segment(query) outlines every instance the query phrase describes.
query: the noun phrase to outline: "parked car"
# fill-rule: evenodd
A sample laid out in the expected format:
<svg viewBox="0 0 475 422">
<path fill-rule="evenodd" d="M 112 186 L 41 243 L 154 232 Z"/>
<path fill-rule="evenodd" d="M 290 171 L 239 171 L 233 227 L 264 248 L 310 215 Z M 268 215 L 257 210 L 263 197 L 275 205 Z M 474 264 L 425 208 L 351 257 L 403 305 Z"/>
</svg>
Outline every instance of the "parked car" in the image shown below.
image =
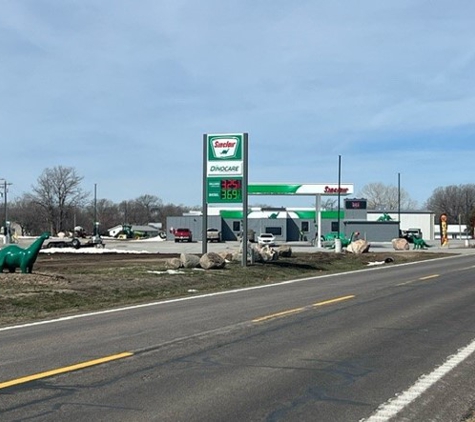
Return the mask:
<svg viewBox="0 0 475 422">
<path fill-rule="evenodd" d="M 268 245 L 272 246 L 275 245 L 275 237 L 273 234 L 269 233 L 261 233 L 258 237 L 258 244 L 261 245 Z"/>
<path fill-rule="evenodd" d="M 177 242 L 184 242 L 182 241 L 192 242 L 192 233 L 190 229 L 186 228 L 177 228 L 172 231 L 172 232 L 174 236 L 174 241 Z"/>
<path fill-rule="evenodd" d="M 422 237 L 422 232 L 420 228 L 410 228 L 407 230 L 402 230 L 400 231 L 400 235 L 399 237 L 406 239 L 409 243 L 413 243 L 413 237 L 423 238 Z"/>
<path fill-rule="evenodd" d="M 213 228 L 209 228 L 208 230 L 207 228 L 207 242 L 221 242 L 221 232 L 217 229 Z"/>
</svg>

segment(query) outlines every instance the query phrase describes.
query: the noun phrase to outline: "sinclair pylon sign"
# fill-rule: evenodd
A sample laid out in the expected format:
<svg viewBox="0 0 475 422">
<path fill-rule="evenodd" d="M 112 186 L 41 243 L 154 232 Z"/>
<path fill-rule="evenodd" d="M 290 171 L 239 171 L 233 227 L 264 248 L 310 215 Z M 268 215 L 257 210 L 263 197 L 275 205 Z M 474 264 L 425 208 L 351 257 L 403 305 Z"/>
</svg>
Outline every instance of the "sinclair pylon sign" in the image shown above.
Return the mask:
<svg viewBox="0 0 475 422">
<path fill-rule="evenodd" d="M 206 171 L 206 193 L 207 203 L 243 203 L 243 197 L 246 169 L 245 170 L 246 162 L 245 157 L 247 149 L 244 144 L 247 142 L 247 134 L 242 133 L 240 134 L 209 134 L 205 135 L 206 161 L 205 165 Z"/>
</svg>

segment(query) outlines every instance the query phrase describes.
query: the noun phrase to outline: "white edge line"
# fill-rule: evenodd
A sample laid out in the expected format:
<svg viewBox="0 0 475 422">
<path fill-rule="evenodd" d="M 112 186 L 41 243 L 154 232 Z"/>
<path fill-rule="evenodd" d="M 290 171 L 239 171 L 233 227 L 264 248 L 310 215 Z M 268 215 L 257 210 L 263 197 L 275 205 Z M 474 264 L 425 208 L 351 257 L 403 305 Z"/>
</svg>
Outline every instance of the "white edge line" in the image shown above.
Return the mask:
<svg viewBox="0 0 475 422">
<path fill-rule="evenodd" d="M 445 362 L 427 375 L 422 375 L 410 388 L 379 406 L 375 413 L 367 419 L 361 419 L 360 422 L 385 422 L 393 417 L 408 405 L 415 400 L 450 371 L 454 369 L 459 364 L 475 352 L 475 338 L 468 345 L 458 350 L 456 354 L 449 356 Z"/>
<path fill-rule="evenodd" d="M 198 295 L 166 300 L 135 305 L 92 312 L 67 316 L 49 320 L 45 320 L 22 324 L 4 327 L 0 327 L 0 332 L 49 324 L 61 322 L 88 317 L 109 314 L 143 308 L 163 305 L 167 304 L 216 296 L 249 291 L 260 289 L 277 287 L 283 285 L 291 284 L 316 279 L 320 279 L 362 272 L 385 270 L 399 266 L 405 266 L 410 265 L 443 259 L 449 259 L 454 257 L 444 257 L 426 260 L 387 266 L 388 267 L 370 267 L 354 271 L 302 278 L 290 280 L 269 284 L 237 289 Z"/>
</svg>

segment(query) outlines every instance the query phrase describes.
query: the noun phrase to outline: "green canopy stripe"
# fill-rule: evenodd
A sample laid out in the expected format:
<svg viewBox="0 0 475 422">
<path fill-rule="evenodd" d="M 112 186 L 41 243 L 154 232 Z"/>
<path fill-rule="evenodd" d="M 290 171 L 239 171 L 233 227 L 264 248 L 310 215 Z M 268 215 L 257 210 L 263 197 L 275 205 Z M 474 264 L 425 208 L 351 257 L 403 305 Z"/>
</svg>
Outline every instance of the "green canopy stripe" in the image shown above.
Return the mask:
<svg viewBox="0 0 475 422">
<path fill-rule="evenodd" d="M 295 194 L 302 185 L 300 184 L 263 184 L 255 185 L 249 184 L 248 187 L 248 194 L 276 195 Z"/>
</svg>

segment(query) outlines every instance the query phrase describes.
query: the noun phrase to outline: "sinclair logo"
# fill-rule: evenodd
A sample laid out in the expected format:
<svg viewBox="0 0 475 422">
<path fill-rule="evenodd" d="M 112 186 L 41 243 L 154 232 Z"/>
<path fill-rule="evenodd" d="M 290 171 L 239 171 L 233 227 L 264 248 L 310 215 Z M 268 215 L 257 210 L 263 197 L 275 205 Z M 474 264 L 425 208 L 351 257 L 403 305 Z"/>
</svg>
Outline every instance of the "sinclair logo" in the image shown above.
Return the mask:
<svg viewBox="0 0 475 422">
<path fill-rule="evenodd" d="M 209 157 L 210 160 L 224 160 L 241 159 L 241 139 L 238 137 L 228 136 L 226 137 L 220 137 L 210 138 L 209 141 L 210 152 Z"/>
</svg>

